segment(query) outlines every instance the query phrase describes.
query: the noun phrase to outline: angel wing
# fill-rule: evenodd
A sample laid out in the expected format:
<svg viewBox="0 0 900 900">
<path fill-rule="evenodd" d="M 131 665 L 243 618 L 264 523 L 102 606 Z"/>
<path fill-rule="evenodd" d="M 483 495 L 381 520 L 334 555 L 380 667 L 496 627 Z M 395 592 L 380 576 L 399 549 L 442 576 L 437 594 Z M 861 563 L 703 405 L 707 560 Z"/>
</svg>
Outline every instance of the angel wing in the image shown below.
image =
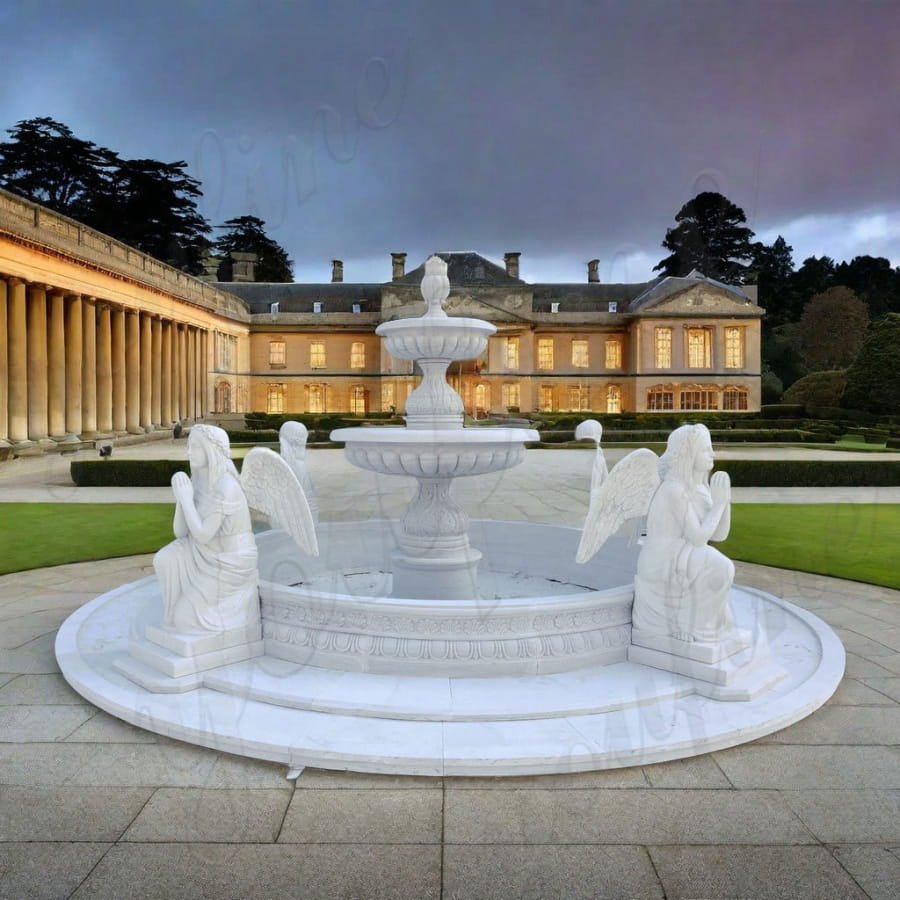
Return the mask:
<svg viewBox="0 0 900 900">
<path fill-rule="evenodd" d="M 592 483 L 590 505 L 576 556 L 576 562 L 584 563 L 597 553 L 608 539 L 613 534 L 629 519 L 646 515 L 652 497 L 660 483 L 659 468 L 659 457 L 651 450 L 644 448 L 633 451 L 622 459 L 609 473 L 607 477 L 595 490 Z"/>
<path fill-rule="evenodd" d="M 596 441 L 596 452 L 592 471 L 591 490 L 592 497 L 607 477 L 608 471 L 605 456 L 601 447 L 602 426 L 598 421 L 590 419 L 582 422 L 576 427 L 574 436 L 578 440 L 588 439 Z"/>
<path fill-rule="evenodd" d="M 276 453 L 270 449 L 257 447 L 251 450 L 244 459 L 240 479 L 251 510 L 261 514 L 274 525 L 285 530 L 303 551 L 316 557 L 319 553 L 315 527 L 308 502 L 301 485 L 288 464 Z"/>
</svg>

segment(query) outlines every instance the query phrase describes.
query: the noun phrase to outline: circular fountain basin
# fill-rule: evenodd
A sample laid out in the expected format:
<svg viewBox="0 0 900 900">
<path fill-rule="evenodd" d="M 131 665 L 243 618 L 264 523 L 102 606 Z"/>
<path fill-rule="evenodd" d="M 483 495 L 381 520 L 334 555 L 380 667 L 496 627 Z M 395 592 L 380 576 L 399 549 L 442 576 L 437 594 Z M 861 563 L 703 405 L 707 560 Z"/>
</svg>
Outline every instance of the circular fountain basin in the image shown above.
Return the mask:
<svg viewBox="0 0 900 900">
<path fill-rule="evenodd" d="M 533 429 L 501 428 L 409 429 L 401 427 L 360 427 L 337 429 L 331 433 L 331 440 L 345 443 L 345 455 L 354 466 L 383 474 L 402 475 L 420 478 L 448 478 L 478 475 L 504 470 L 520 464 L 524 458 L 524 443 L 540 441 L 539 433 Z"/>
<path fill-rule="evenodd" d="M 519 522 L 472 521 L 470 535 L 484 554 L 477 573 L 477 598 L 456 600 L 392 597 L 391 571 L 395 524 L 385 521 L 348 523 L 328 523 L 319 530 L 320 557 L 299 559 L 293 544 L 282 531 L 258 535 L 263 632 L 267 654 L 291 661 L 344 671 L 449 676 L 495 676 L 557 672 L 624 661 L 630 638 L 632 581 L 638 547 L 616 536 L 605 550 L 584 567 L 573 562 L 580 533 L 575 529 Z"/>
<path fill-rule="evenodd" d="M 483 353 L 487 345 L 488 338 L 496 332 L 496 327 L 486 321 L 473 318 L 423 316 L 418 318 L 409 318 L 383 323 L 376 328 L 376 334 L 384 338 L 387 350 L 395 358 L 411 360 L 433 359 L 460 360 L 475 358 Z"/>
</svg>

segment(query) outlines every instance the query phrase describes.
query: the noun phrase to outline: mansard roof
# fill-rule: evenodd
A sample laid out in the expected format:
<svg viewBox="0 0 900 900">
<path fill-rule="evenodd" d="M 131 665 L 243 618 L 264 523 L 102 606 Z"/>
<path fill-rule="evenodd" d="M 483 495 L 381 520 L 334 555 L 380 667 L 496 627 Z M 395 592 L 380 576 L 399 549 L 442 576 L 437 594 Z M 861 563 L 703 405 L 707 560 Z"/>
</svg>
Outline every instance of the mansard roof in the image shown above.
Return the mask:
<svg viewBox="0 0 900 900">
<path fill-rule="evenodd" d="M 363 303 L 363 312 L 378 312 L 381 308 L 381 293 L 383 285 L 376 283 L 352 283 L 342 282 L 317 284 L 295 283 L 229 282 L 214 285 L 239 297 L 247 303 L 252 314 L 269 313 L 272 302 L 279 302 L 279 313 L 313 313 L 313 302 L 324 302 L 324 311 L 330 313 L 341 312 L 352 313 L 353 303 Z"/>
<path fill-rule="evenodd" d="M 452 286 L 474 285 L 479 286 L 503 286 L 523 285 L 527 284 L 520 279 L 508 275 L 504 267 L 493 262 L 473 251 L 436 252 L 435 254 L 448 263 L 448 276 Z M 424 276 L 424 261 L 420 266 L 393 282 L 393 284 L 419 284 Z"/>
</svg>

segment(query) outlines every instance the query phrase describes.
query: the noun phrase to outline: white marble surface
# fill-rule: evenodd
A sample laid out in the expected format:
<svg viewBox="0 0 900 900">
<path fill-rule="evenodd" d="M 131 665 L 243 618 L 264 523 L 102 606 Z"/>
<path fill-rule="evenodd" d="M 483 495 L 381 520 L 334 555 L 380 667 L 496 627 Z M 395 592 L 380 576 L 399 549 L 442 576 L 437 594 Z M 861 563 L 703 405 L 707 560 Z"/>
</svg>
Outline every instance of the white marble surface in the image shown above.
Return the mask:
<svg viewBox="0 0 900 900">
<path fill-rule="evenodd" d="M 279 761 L 291 767 L 312 766 L 359 771 L 433 775 L 504 775 L 581 771 L 649 763 L 699 754 L 741 743 L 781 729 L 820 707 L 834 691 L 843 674 L 844 650 L 834 633 L 816 616 L 757 590 L 736 589 L 733 601 L 739 623 L 764 629 L 774 661 L 787 672 L 780 682 L 753 700 L 735 703 L 697 695 L 692 679 L 632 664 L 555 675 L 468 679 L 425 679 L 316 671 L 265 658 L 204 673 L 203 688 L 176 696 L 146 692 L 115 671 L 114 662 L 126 655 L 134 620 L 142 607 L 159 602 L 153 578 L 123 586 L 86 604 L 65 622 L 57 637 L 56 654 L 65 678 L 85 697 L 108 712 L 151 731 L 233 753 Z M 279 705 L 279 693 L 290 693 L 294 706 Z"/>
</svg>

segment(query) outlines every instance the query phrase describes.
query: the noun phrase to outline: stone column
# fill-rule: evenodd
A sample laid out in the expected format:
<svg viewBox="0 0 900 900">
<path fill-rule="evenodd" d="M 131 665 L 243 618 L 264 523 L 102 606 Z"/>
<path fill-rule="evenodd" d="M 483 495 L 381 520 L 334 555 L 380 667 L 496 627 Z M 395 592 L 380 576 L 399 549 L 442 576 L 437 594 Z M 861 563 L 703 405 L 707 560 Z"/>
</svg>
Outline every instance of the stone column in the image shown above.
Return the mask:
<svg viewBox="0 0 900 900">
<path fill-rule="evenodd" d="M 113 375 L 112 352 L 111 308 L 104 303 L 97 308 L 96 361 L 96 426 L 99 433 L 109 433 L 113 431 Z"/>
<path fill-rule="evenodd" d="M 126 418 L 126 429 L 129 433 L 138 434 L 142 432 L 140 425 L 140 401 L 141 397 L 140 388 L 140 328 L 139 313 L 135 310 L 128 309 L 126 313 L 125 348 Z"/>
<path fill-rule="evenodd" d="M 28 436 L 31 440 L 44 441 L 48 439 L 48 371 L 47 348 L 47 315 L 46 288 L 41 285 L 30 285 L 28 289 L 27 316 L 28 427 Z"/>
<path fill-rule="evenodd" d="M 139 313 L 140 333 L 140 357 L 139 361 L 140 371 L 140 426 L 143 431 L 152 431 L 152 341 L 151 318 L 145 313 Z"/>
<path fill-rule="evenodd" d="M 66 428 L 70 440 L 82 433 L 82 403 L 83 381 L 82 376 L 83 354 L 83 323 L 82 300 L 80 294 L 69 298 L 66 308 L 65 336 L 66 340 L 65 355 Z"/>
<path fill-rule="evenodd" d="M 8 347 L 7 298 L 7 282 L 0 277 L 0 447 L 9 446 L 8 435 L 8 402 L 9 380 Z"/>
<path fill-rule="evenodd" d="M 93 297 L 83 297 L 82 302 L 82 434 L 93 435 L 97 433 L 97 369 L 96 346 L 96 306 Z"/>
<path fill-rule="evenodd" d="M 162 422 L 161 409 L 162 352 L 161 343 L 161 321 L 159 317 L 153 317 L 151 321 L 151 421 L 153 426 L 169 425 Z"/>
<path fill-rule="evenodd" d="M 124 308 L 119 307 L 111 311 L 112 383 L 112 422 L 114 432 L 125 433 L 127 420 L 126 409 L 126 316 Z"/>
<path fill-rule="evenodd" d="M 27 365 L 26 287 L 23 281 L 13 278 L 8 281 L 8 345 L 9 388 L 8 401 L 8 435 L 11 442 L 20 444 L 28 442 L 28 398 Z"/>
<path fill-rule="evenodd" d="M 160 420 L 163 427 L 170 427 L 174 419 L 172 400 L 173 393 L 172 388 L 173 381 L 172 362 L 172 323 L 168 321 L 161 321 L 161 376 L 160 380 L 161 402 L 161 413 Z"/>
<path fill-rule="evenodd" d="M 186 408 L 188 417 L 193 421 L 196 417 L 196 359 L 195 354 L 196 348 L 194 328 L 188 326 L 185 333 L 186 341 L 186 354 L 187 362 L 186 375 L 187 389 Z"/>
<path fill-rule="evenodd" d="M 65 436 L 66 387 L 65 382 L 66 369 L 65 352 L 65 298 L 61 291 L 51 291 L 49 299 L 48 370 L 48 429 L 51 437 L 55 440 L 63 440 Z"/>
<path fill-rule="evenodd" d="M 188 404 L 188 382 L 187 375 L 188 371 L 187 362 L 188 351 L 187 346 L 187 326 L 178 325 L 178 351 L 176 363 L 178 367 L 179 391 L 179 411 L 180 419 L 184 420 L 189 417 Z"/>
<path fill-rule="evenodd" d="M 201 418 L 205 416 L 208 408 L 208 365 L 207 361 L 209 333 L 204 329 L 199 330 L 199 376 L 198 381 L 200 390 L 199 395 L 199 414 Z"/>
</svg>

